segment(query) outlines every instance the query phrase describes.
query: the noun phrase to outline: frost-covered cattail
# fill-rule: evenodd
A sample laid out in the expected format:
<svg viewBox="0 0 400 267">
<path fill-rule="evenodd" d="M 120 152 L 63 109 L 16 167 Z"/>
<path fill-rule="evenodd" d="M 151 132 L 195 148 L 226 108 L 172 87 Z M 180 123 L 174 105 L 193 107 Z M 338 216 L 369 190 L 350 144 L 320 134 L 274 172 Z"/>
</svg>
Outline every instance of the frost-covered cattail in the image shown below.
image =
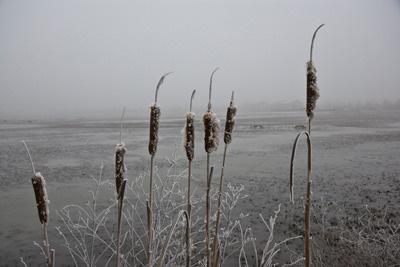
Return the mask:
<svg viewBox="0 0 400 267">
<path fill-rule="evenodd" d="M 38 212 L 39 217 L 41 224 L 47 224 L 48 220 L 49 209 L 48 208 L 48 199 L 45 180 L 43 176 L 38 172 L 37 172 L 32 179 L 32 183 L 35 195 Z"/>
<path fill-rule="evenodd" d="M 234 104 L 234 92 L 232 92 L 232 94 L 230 104 L 228 108 L 227 109 L 226 121 L 225 125 L 224 140 L 225 144 L 227 144 L 231 143 L 232 139 L 232 134 L 235 123 L 235 117 L 237 112 L 237 108 Z"/>
<path fill-rule="evenodd" d="M 166 76 L 173 72 L 170 72 L 163 75 L 160 79 L 157 85 L 155 95 L 154 104 L 150 108 L 150 121 L 149 142 L 148 149 L 151 156 L 150 168 L 149 187 L 149 196 L 147 204 L 148 220 L 148 242 L 147 246 L 148 266 L 152 266 L 152 259 L 153 257 L 152 252 L 153 228 L 153 179 L 154 157 L 157 151 L 158 137 L 159 123 L 161 112 L 160 107 L 157 106 L 157 98 L 159 89 L 163 82 Z"/>
<path fill-rule="evenodd" d="M 190 107 L 189 111 L 186 115 L 186 123 L 184 131 L 184 145 L 187 157 L 189 161 L 193 160 L 194 156 L 194 137 L 195 139 L 194 132 L 194 121 L 195 115 L 192 111 L 192 103 L 196 90 L 193 90 L 191 97 L 190 103 Z"/>
<path fill-rule="evenodd" d="M 319 97 L 319 90 L 317 85 L 317 81 L 316 70 L 312 61 L 308 61 L 310 62 L 307 62 L 307 99 L 306 110 L 307 116 L 311 119 L 313 119 L 314 115 L 314 109 L 316 108 L 316 104 L 317 100 Z"/>
<path fill-rule="evenodd" d="M 207 111 L 203 116 L 203 120 L 205 131 L 205 135 L 204 139 L 205 143 L 205 149 L 207 153 L 210 153 L 216 150 L 217 150 L 219 144 L 219 140 L 220 122 L 216 115 L 211 109 L 211 98 L 212 86 L 213 76 L 218 69 L 217 67 L 212 73 L 210 78 L 209 97 L 208 109 Z"/>
<path fill-rule="evenodd" d="M 150 107 L 150 128 L 149 145 L 148 147 L 150 155 L 154 155 L 155 154 L 157 150 L 158 138 L 159 122 L 161 113 L 160 108 L 154 104 L 154 105 Z"/>
<path fill-rule="evenodd" d="M 157 150 L 158 138 L 159 123 L 161 112 L 160 107 L 157 106 L 157 98 L 159 89 L 162 84 L 163 83 L 166 76 L 172 73 L 173 72 L 169 72 L 161 77 L 157 85 L 155 95 L 155 99 L 154 103 L 150 108 L 150 128 L 149 143 L 148 148 L 150 155 L 154 156 Z"/>
<path fill-rule="evenodd" d="M 217 150 L 219 144 L 219 140 L 220 122 L 216 115 L 213 111 L 209 111 L 205 113 L 203 117 L 203 121 L 205 129 L 205 149 L 207 153 L 210 153 Z"/>
<path fill-rule="evenodd" d="M 316 69 L 313 63 L 312 59 L 313 47 L 315 38 L 318 31 L 325 24 L 321 24 L 315 31 L 312 38 L 310 53 L 310 59 L 307 63 L 307 82 L 306 103 L 306 113 L 310 121 L 311 120 L 312 120 L 314 116 L 314 111 L 316 107 L 316 102 L 320 95 L 319 93 L 319 89 L 317 85 L 317 82 Z"/>
<path fill-rule="evenodd" d="M 220 128 L 219 124 L 219 120 L 216 115 L 211 109 L 211 98 L 213 77 L 218 68 L 216 68 L 212 73 L 210 78 L 209 91 L 209 99 L 207 112 L 203 116 L 203 120 L 205 132 L 205 138 L 204 136 L 205 145 L 205 149 L 207 153 L 207 165 L 206 163 L 207 176 L 206 183 L 207 181 L 206 202 L 206 207 L 205 230 L 206 234 L 205 241 L 206 249 L 205 254 L 206 262 L 206 266 L 209 267 L 211 262 L 210 253 L 210 248 L 209 244 L 210 240 L 209 236 L 210 214 L 210 189 L 212 176 L 210 170 L 210 156 L 211 152 L 217 150 L 219 143 L 219 132 Z"/>
<path fill-rule="evenodd" d="M 126 151 L 125 145 L 122 143 L 116 145 L 115 152 L 115 178 L 116 190 L 117 194 L 119 194 L 121 185 L 125 177 L 126 167 L 125 168 L 124 158 Z"/>
</svg>

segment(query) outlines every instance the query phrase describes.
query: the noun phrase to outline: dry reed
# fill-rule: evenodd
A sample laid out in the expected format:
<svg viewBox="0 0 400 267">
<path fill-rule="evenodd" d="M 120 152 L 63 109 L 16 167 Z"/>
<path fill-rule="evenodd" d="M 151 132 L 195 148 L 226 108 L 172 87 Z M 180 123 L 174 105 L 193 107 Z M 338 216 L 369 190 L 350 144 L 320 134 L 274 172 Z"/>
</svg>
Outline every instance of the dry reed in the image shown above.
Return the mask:
<svg viewBox="0 0 400 267">
<path fill-rule="evenodd" d="M 230 104 L 227 109 L 225 128 L 224 137 L 224 141 L 225 143 L 223 157 L 221 172 L 219 187 L 218 195 L 217 210 L 216 217 L 215 230 L 213 239 L 212 256 L 213 257 L 212 262 L 212 266 L 218 267 L 219 255 L 218 241 L 220 220 L 221 208 L 221 200 L 223 184 L 224 172 L 228 145 L 232 142 L 232 134 L 235 122 L 235 117 L 237 112 L 237 108 L 234 104 L 234 92 L 232 92 L 231 101 L 230 99 Z"/>
<path fill-rule="evenodd" d="M 205 220 L 206 230 L 205 228 L 206 234 L 206 245 L 205 255 L 206 259 L 206 266 L 209 267 L 210 265 L 210 257 L 209 232 L 210 210 L 210 195 L 209 195 L 211 183 L 210 159 L 210 155 L 212 152 L 217 150 L 219 143 L 219 131 L 220 127 L 219 125 L 219 121 L 215 113 L 211 109 L 212 107 L 211 102 L 211 98 L 213 77 L 215 73 L 219 68 L 217 66 L 213 71 L 210 77 L 209 88 L 209 99 L 207 111 L 203 116 L 203 120 L 205 132 L 205 138 L 204 136 L 205 146 L 205 150 L 207 153 L 207 159 L 206 168 L 207 172 L 206 179 L 207 188 L 206 199 L 206 216 Z"/>
<path fill-rule="evenodd" d="M 150 168 L 149 187 L 149 198 L 146 203 L 147 209 L 148 231 L 148 250 L 147 248 L 148 256 L 148 267 L 152 266 L 152 251 L 153 229 L 153 179 L 154 157 L 157 151 L 158 137 L 159 123 L 161 112 L 160 107 L 157 106 L 158 91 L 163 83 L 166 76 L 173 72 L 170 72 L 163 75 L 160 79 L 156 87 L 154 103 L 150 108 L 150 127 L 149 142 L 148 149 L 151 156 Z"/>
<path fill-rule="evenodd" d="M 301 136 L 305 135 L 307 142 L 307 183 L 304 213 L 304 266 L 309 267 L 311 263 L 310 226 L 311 193 L 312 177 L 311 179 L 312 165 L 312 156 L 311 127 L 311 121 L 314 115 L 314 110 L 316 106 L 316 102 L 319 97 L 319 91 L 316 82 L 316 70 L 313 64 L 312 57 L 313 47 L 315 38 L 318 31 L 325 24 L 321 24 L 314 32 L 311 43 L 310 55 L 310 59 L 307 63 L 307 89 L 306 93 L 307 95 L 306 112 L 308 119 L 308 131 L 301 132 L 296 136 L 292 150 L 290 165 L 290 179 L 289 183 L 290 191 L 290 199 L 293 204 L 294 202 L 293 190 L 294 182 L 293 184 L 294 168 L 294 162 L 298 141 Z"/>
</svg>

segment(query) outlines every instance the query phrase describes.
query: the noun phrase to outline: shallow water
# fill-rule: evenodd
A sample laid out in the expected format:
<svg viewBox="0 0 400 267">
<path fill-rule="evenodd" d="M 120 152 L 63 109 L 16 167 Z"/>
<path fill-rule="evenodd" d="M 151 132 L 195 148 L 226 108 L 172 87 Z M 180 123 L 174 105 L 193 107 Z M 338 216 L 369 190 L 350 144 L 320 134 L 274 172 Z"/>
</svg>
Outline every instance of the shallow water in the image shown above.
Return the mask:
<svg viewBox="0 0 400 267">
<path fill-rule="evenodd" d="M 51 214 L 55 216 L 55 211 L 68 204 L 75 203 L 84 205 L 89 198 L 88 192 L 91 187 L 91 176 L 98 176 L 100 166 L 104 164 L 104 179 L 113 179 L 113 153 L 115 145 L 119 138 L 119 122 L 19 123 L 0 124 L 0 210 L 1 214 L 0 227 L 0 266 L 16 266 L 21 255 L 31 267 L 42 263 L 39 251 L 33 244 L 33 240 L 40 240 L 40 227 L 30 181 L 32 170 L 21 140 L 25 140 L 30 147 L 36 168 L 46 177 L 51 205 Z M 313 199 L 318 200 L 322 198 L 351 208 L 361 208 L 367 204 L 374 207 L 396 209 L 400 203 L 399 168 L 400 148 L 400 111 L 344 114 L 343 113 L 321 112 L 317 114 L 312 131 L 313 147 Z M 269 217 L 281 202 L 281 216 L 276 229 L 278 239 L 292 234 L 302 227 L 302 210 L 301 198 L 304 191 L 305 165 L 305 145 L 300 143 L 296 163 L 295 191 L 296 205 L 289 205 L 288 181 L 291 147 L 297 132 L 293 127 L 306 123 L 302 113 L 269 113 L 253 115 L 248 114 L 237 119 L 233 142 L 230 146 L 225 173 L 227 182 L 244 184 L 249 197 L 240 204 L 241 209 L 252 214 L 247 221 L 258 234 L 260 243 L 266 239 L 265 230 L 260 222 L 259 212 Z M 147 150 L 148 130 L 145 121 L 128 122 L 124 128 L 123 139 L 128 149 L 127 158 L 128 180 L 148 170 L 149 156 Z M 182 146 L 181 132 L 184 120 L 164 120 L 160 126 L 160 138 L 156 162 L 161 173 L 169 166 L 168 158 L 185 161 L 185 156 Z M 202 140 L 202 126 L 199 121 L 196 125 L 196 154 L 194 164 L 194 187 L 200 192 L 204 187 L 205 155 Z M 58 266 L 67 266 L 72 264 L 54 229 L 50 226 L 50 238 L 56 246 Z M 222 145 L 219 150 L 211 155 L 218 175 L 220 169 Z M 295 222 L 295 229 L 288 227 Z M 254 124 L 263 126 L 255 129 Z"/>
</svg>

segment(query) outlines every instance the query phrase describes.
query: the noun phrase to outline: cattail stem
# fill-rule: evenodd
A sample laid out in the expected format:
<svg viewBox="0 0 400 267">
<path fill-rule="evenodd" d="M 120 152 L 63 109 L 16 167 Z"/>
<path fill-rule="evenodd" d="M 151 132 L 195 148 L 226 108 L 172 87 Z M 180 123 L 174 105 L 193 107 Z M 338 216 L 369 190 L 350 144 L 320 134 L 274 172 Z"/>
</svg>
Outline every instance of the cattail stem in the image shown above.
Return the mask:
<svg viewBox="0 0 400 267">
<path fill-rule="evenodd" d="M 160 88 L 164 81 L 165 77 L 173 73 L 174 72 L 169 72 L 167 73 L 162 76 L 157 84 L 155 94 L 154 104 L 155 103 L 156 105 L 158 97 L 158 92 Z"/>
<path fill-rule="evenodd" d="M 219 68 L 220 67 L 218 67 L 214 69 L 210 77 L 209 88 L 209 95 L 208 110 L 206 111 L 210 112 L 211 110 L 211 101 L 212 91 L 212 87 L 213 77 L 215 73 Z"/>
<path fill-rule="evenodd" d="M 33 172 L 33 174 L 35 177 L 36 173 L 33 161 L 28 147 L 25 141 L 24 140 L 22 141 L 24 145 L 26 150 L 29 157 Z"/>
<path fill-rule="evenodd" d="M 149 198 L 147 203 L 147 207 L 148 227 L 148 266 L 151 267 L 152 265 L 152 252 L 153 232 L 153 178 L 154 158 L 154 154 L 153 156 L 152 154 L 150 163 L 149 192 Z"/>
<path fill-rule="evenodd" d="M 43 223 L 42 225 L 44 241 L 46 249 L 46 251 L 47 263 L 48 267 L 52 267 L 52 264 L 50 254 L 50 247 L 49 243 L 47 227 L 47 223 Z"/>
<path fill-rule="evenodd" d="M 297 135 L 292 149 L 292 153 L 290 165 L 290 184 L 289 182 L 290 190 L 290 199 L 293 204 L 294 202 L 293 184 L 294 168 L 294 161 L 296 153 L 296 150 L 299 138 L 303 135 L 305 135 L 307 139 L 307 181 L 306 179 L 307 184 L 305 204 L 304 215 L 304 255 L 305 259 L 304 266 L 309 267 L 311 259 L 310 242 L 310 219 L 311 197 L 311 189 L 312 181 L 311 177 L 312 169 L 312 145 L 310 135 L 307 131 L 303 131 Z"/>
<path fill-rule="evenodd" d="M 51 261 L 52 267 L 55 267 L 55 249 L 51 249 L 50 251 Z"/>
<path fill-rule="evenodd" d="M 121 266 L 120 246 L 121 232 L 121 227 L 122 219 L 121 221 L 122 216 L 123 204 L 124 195 L 127 179 L 124 179 L 122 182 L 118 195 L 118 209 L 117 236 L 117 267 Z"/>
<path fill-rule="evenodd" d="M 221 205 L 222 189 L 223 185 L 224 171 L 226 156 L 227 152 L 228 144 L 225 144 L 223 156 L 223 160 L 222 164 L 220 181 L 219 188 L 218 197 L 217 210 L 215 228 L 212 252 L 213 250 L 213 261 L 212 266 L 213 266 L 217 267 L 218 255 L 220 253 L 216 252 L 219 250 L 218 245 L 218 239 L 219 233 L 218 235 L 219 230 L 220 220 L 221 209 Z"/>
<path fill-rule="evenodd" d="M 191 265 L 191 207 L 191 182 L 192 164 L 192 160 L 188 160 L 188 171 L 187 200 L 187 218 L 186 239 L 186 267 L 190 267 Z"/>
<path fill-rule="evenodd" d="M 211 183 L 214 167 L 210 167 L 210 153 L 207 153 L 207 173 L 208 171 L 207 180 L 206 201 L 206 266 L 209 267 L 211 263 L 210 246 L 210 238 L 209 234 L 210 234 L 209 226 L 210 222 L 210 195 Z"/>
<path fill-rule="evenodd" d="M 123 109 L 120 122 L 120 143 L 122 143 L 122 139 L 123 125 L 123 121 L 125 113 L 126 108 L 124 106 Z"/>
<path fill-rule="evenodd" d="M 325 24 L 320 24 L 322 25 L 319 25 L 315 31 L 314 31 L 311 43 L 310 54 L 310 61 L 312 61 L 313 50 L 314 42 L 316 35 L 319 29 L 323 27 L 324 25 Z"/>
<path fill-rule="evenodd" d="M 192 112 L 192 104 L 194 96 L 196 92 L 196 90 L 193 90 L 190 100 L 190 103 L 189 112 Z"/>
</svg>

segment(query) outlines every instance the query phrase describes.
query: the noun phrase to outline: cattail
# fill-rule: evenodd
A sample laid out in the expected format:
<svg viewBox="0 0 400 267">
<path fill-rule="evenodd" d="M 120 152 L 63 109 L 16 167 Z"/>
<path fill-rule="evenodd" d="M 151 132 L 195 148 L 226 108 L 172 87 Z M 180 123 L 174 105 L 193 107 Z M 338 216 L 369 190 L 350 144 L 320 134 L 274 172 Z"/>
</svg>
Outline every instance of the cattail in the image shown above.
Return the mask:
<svg viewBox="0 0 400 267">
<path fill-rule="evenodd" d="M 195 114 L 192 112 L 188 112 L 186 115 L 186 123 L 184 137 L 184 145 L 186 152 L 187 157 L 189 161 L 193 160 L 194 156 L 194 120 Z"/>
<path fill-rule="evenodd" d="M 148 147 L 150 155 L 155 155 L 155 154 L 157 150 L 158 137 L 159 123 L 160 116 L 161 114 L 160 107 L 156 106 L 156 104 L 154 104 L 154 105 L 150 107 L 150 130 L 149 145 Z"/>
<path fill-rule="evenodd" d="M 196 90 L 193 90 L 190 102 L 190 107 L 189 111 L 186 115 L 186 123 L 184 131 L 184 145 L 186 152 L 187 157 L 189 161 L 193 160 L 194 156 L 194 137 L 195 139 L 194 132 L 194 121 L 195 115 L 192 111 L 192 103 Z"/>
<path fill-rule="evenodd" d="M 237 108 L 234 104 L 234 92 L 232 92 L 232 94 L 230 104 L 228 108 L 227 109 L 226 121 L 225 125 L 224 140 L 225 144 L 227 144 L 231 143 L 232 139 L 232 134 L 235 122 L 235 117 L 237 112 Z"/>
<path fill-rule="evenodd" d="M 290 166 L 290 177 L 289 184 L 290 198 L 291 202 L 294 202 L 293 192 L 294 162 L 298 140 L 303 134 L 307 139 L 307 180 L 306 193 L 304 209 L 304 266 L 309 267 L 311 264 L 310 222 L 311 208 L 311 198 L 312 176 L 311 178 L 312 170 L 312 157 L 311 128 L 311 121 L 314 115 L 314 110 L 316 106 L 316 102 L 319 97 L 319 92 L 316 81 L 317 81 L 316 70 L 313 64 L 312 58 L 313 46 L 316 35 L 318 31 L 325 24 L 321 24 L 314 32 L 311 43 L 310 55 L 310 59 L 307 63 L 307 98 L 306 111 L 308 118 L 308 131 L 300 132 L 297 136 L 293 145 Z"/>
<path fill-rule="evenodd" d="M 317 84 L 316 68 L 315 67 L 312 60 L 313 48 L 315 38 L 318 31 L 325 24 L 321 24 L 315 31 L 312 38 L 310 53 L 310 59 L 307 63 L 307 82 L 306 103 L 306 113 L 310 121 L 313 119 L 314 115 L 314 111 L 316 107 L 316 103 L 318 98 L 320 97 L 319 90 Z"/>
<path fill-rule="evenodd" d="M 155 99 L 154 103 L 150 108 L 150 130 L 149 143 L 148 148 L 150 155 L 154 156 L 157 150 L 158 138 L 159 123 L 161 112 L 160 107 L 157 106 L 157 102 L 158 92 L 160 87 L 164 81 L 165 77 L 173 72 L 169 72 L 162 76 L 159 81 L 156 88 Z"/>
<path fill-rule="evenodd" d="M 225 164 L 227 153 L 227 149 L 232 140 L 232 134 L 235 122 L 235 118 L 237 110 L 237 108 L 234 104 L 234 90 L 231 96 L 230 104 L 227 109 L 226 122 L 225 127 L 224 140 L 225 144 L 222 163 L 221 173 L 219 186 L 216 219 L 214 237 L 212 251 L 213 255 L 212 262 L 212 266 L 218 266 L 219 255 L 219 251 L 217 243 L 218 243 L 219 227 L 220 223 L 221 205 L 221 201 L 223 185 L 224 175 Z"/>
<path fill-rule="evenodd" d="M 124 158 L 126 151 L 125 145 L 122 143 L 116 145 L 115 152 L 115 177 L 116 191 L 118 196 L 119 194 L 121 185 L 125 177 L 126 167 L 125 168 Z"/>
<path fill-rule="evenodd" d="M 211 98 L 213 77 L 215 73 L 219 68 L 215 68 L 210 76 L 209 91 L 209 99 L 207 112 L 203 116 L 203 120 L 205 132 L 205 138 L 204 136 L 205 145 L 205 149 L 207 153 L 206 168 L 207 172 L 206 179 L 207 184 L 206 199 L 206 207 L 205 230 L 206 234 L 205 240 L 206 250 L 205 254 L 206 260 L 206 266 L 209 267 L 211 262 L 210 253 L 209 238 L 210 210 L 210 190 L 212 175 L 212 167 L 210 171 L 210 156 L 211 152 L 217 150 L 219 143 L 219 129 L 220 131 L 219 121 L 215 113 L 211 109 L 212 107 L 211 102 Z"/>
<path fill-rule="evenodd" d="M 28 147 L 24 140 L 22 141 L 24 145 L 30 160 L 33 172 L 32 183 L 35 195 L 36 203 L 40 222 L 42 225 L 44 242 L 46 250 L 47 266 L 50 267 L 54 267 L 55 257 L 55 250 L 52 248 L 50 253 L 50 246 L 48 236 L 47 227 L 49 214 L 48 203 L 48 197 L 47 193 L 45 180 L 43 176 L 42 176 L 40 172 L 36 172 L 32 158 Z"/>
<path fill-rule="evenodd" d="M 309 119 L 313 119 L 314 115 L 314 109 L 316 108 L 316 104 L 317 100 L 320 96 L 319 91 L 317 84 L 316 68 L 315 67 L 312 61 L 308 61 L 310 62 L 307 62 L 307 97 L 306 112 Z"/>
<path fill-rule="evenodd" d="M 203 120 L 205 131 L 205 149 L 207 153 L 210 153 L 217 150 L 219 144 L 219 140 L 220 122 L 216 115 L 213 111 L 208 111 L 204 114 L 203 119 Z"/>
<path fill-rule="evenodd" d="M 48 205 L 48 199 L 45 180 L 43 176 L 42 176 L 40 172 L 37 172 L 32 179 L 32 183 L 35 195 L 39 218 L 41 224 L 47 224 L 48 222 L 48 216 L 49 212 Z"/>
<path fill-rule="evenodd" d="M 194 119 L 195 115 L 192 111 L 192 104 L 193 100 L 196 90 L 193 90 L 190 100 L 190 106 L 189 111 L 186 115 L 186 123 L 184 131 L 184 146 L 188 160 L 188 174 L 187 197 L 187 205 L 186 218 L 187 222 L 186 233 L 186 266 L 189 267 L 191 264 L 191 181 L 192 165 L 192 161 L 194 157 Z"/>
<path fill-rule="evenodd" d="M 154 157 L 157 151 L 158 137 L 159 123 L 161 112 L 160 107 L 157 106 L 157 102 L 158 92 L 160 87 L 164 81 L 166 76 L 173 72 L 170 72 L 163 75 L 160 79 L 156 87 L 154 103 L 150 108 L 150 129 L 149 142 L 148 149 L 151 156 L 150 166 L 149 189 L 149 198 L 147 202 L 148 228 L 148 245 L 147 250 L 148 262 L 147 264 L 149 267 L 152 266 L 152 257 L 153 259 L 152 251 L 153 229 L 153 177 Z"/>
<path fill-rule="evenodd" d="M 207 112 L 203 115 L 203 120 L 205 131 L 205 135 L 204 139 L 205 143 L 205 149 L 207 153 L 210 153 L 217 150 L 219 144 L 219 140 L 220 122 L 216 115 L 211 109 L 211 99 L 212 85 L 213 77 L 215 73 L 219 68 L 216 68 L 212 73 L 210 78 L 209 93 L 209 100 Z"/>
</svg>

